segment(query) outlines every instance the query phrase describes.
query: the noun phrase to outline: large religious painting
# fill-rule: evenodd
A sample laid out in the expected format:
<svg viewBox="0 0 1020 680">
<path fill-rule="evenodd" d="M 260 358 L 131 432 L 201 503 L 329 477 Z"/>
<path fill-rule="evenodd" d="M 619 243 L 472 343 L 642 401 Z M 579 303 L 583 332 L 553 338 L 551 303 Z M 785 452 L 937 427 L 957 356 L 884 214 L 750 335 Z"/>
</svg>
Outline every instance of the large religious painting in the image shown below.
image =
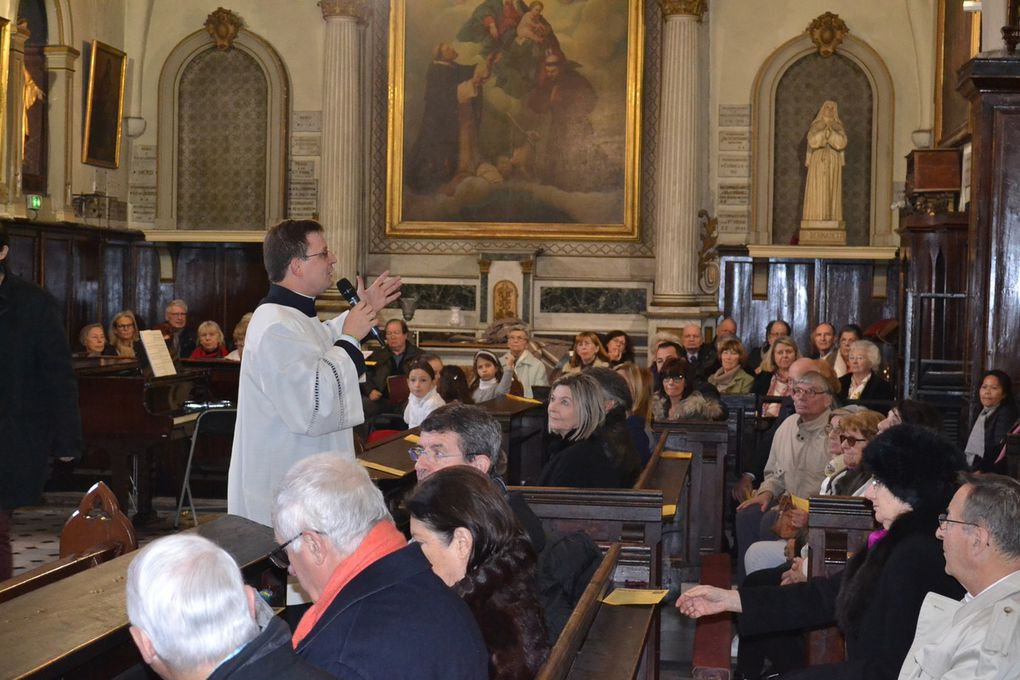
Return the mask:
<svg viewBox="0 0 1020 680">
<path fill-rule="evenodd" d="M 981 32 L 981 12 L 964 12 L 962 1 L 939 0 L 936 43 L 937 52 L 935 94 L 935 141 L 938 146 L 956 146 L 964 142 L 969 135 L 969 102 L 957 90 L 959 68 L 980 52 Z"/>
<path fill-rule="evenodd" d="M 444 238 L 638 239 L 638 186 L 643 0 L 393 0 L 391 8 L 387 236 Z"/>
<path fill-rule="evenodd" d="M 91 52 L 86 105 L 82 159 L 83 163 L 114 169 L 119 167 L 121 139 L 121 126 L 127 58 L 125 53 L 113 47 L 94 40 L 91 45 Z"/>
</svg>

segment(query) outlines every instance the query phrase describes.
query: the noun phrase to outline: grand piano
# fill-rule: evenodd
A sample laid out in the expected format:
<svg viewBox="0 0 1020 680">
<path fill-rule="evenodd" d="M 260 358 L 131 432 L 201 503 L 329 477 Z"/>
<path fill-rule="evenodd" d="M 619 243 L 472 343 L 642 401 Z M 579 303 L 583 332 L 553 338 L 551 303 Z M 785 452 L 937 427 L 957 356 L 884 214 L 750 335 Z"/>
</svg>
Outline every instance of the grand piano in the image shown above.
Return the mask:
<svg viewBox="0 0 1020 680">
<path fill-rule="evenodd" d="M 210 400 L 208 370 L 188 370 L 172 376 L 158 378 L 147 375 L 138 361 L 116 357 L 96 357 L 74 359 L 79 391 L 79 405 L 86 448 L 102 449 L 108 453 L 112 476 L 111 487 L 125 512 L 135 507 L 135 522 L 152 519 L 152 483 L 153 453 L 169 450 L 171 442 L 188 437 L 192 434 L 195 422 L 202 411 L 218 404 Z"/>
</svg>

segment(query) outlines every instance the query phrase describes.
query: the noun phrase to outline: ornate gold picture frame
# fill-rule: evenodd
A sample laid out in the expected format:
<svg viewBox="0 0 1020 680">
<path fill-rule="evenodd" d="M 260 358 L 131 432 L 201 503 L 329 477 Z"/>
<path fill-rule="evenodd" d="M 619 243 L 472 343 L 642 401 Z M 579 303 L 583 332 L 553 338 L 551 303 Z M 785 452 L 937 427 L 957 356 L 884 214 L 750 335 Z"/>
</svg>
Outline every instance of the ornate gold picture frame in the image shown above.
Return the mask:
<svg viewBox="0 0 1020 680">
<path fill-rule="evenodd" d="M 0 131 L 7 131 L 6 113 L 8 106 L 8 81 L 11 21 L 0 16 Z M 0 135 L 0 199 L 7 201 L 7 186 L 6 163 L 2 160 L 6 158 L 5 140 L 8 134 L 4 133 Z"/>
<path fill-rule="evenodd" d="M 539 2 L 520 0 L 392 0 L 390 19 L 386 234 L 390 237 L 637 240 L 639 219 L 640 107 L 643 42 L 643 0 L 589 0 L 583 3 Z"/>
<path fill-rule="evenodd" d="M 114 169 L 119 167 L 122 129 L 122 116 L 127 58 L 124 52 L 94 39 L 91 44 L 90 65 L 88 79 L 82 157 L 83 163 Z"/>
<path fill-rule="evenodd" d="M 981 12 L 964 12 L 962 3 L 939 0 L 938 7 L 936 46 L 935 103 L 935 139 L 937 146 L 956 146 L 966 141 L 970 134 L 969 113 L 969 104 L 957 90 L 957 73 L 962 65 L 979 53 L 981 40 Z"/>
</svg>

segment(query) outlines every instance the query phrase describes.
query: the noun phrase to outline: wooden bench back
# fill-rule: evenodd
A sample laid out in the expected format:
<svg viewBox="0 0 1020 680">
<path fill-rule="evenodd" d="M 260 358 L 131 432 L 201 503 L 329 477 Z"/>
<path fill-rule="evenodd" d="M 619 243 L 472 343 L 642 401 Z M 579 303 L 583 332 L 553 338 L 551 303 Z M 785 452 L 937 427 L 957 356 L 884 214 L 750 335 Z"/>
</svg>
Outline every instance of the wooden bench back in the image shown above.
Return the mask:
<svg viewBox="0 0 1020 680">
<path fill-rule="evenodd" d="M 728 442 L 728 427 L 726 422 L 702 421 L 682 421 L 674 423 L 653 423 L 653 431 L 665 436 L 665 447 L 670 450 L 689 451 L 691 455 L 686 497 L 682 498 L 678 511 L 686 521 L 682 538 L 676 544 L 668 545 L 664 548 L 671 557 L 678 558 L 683 564 L 693 567 L 698 565 L 703 555 L 720 552 L 722 548 L 725 468 Z"/>
<path fill-rule="evenodd" d="M 647 678 L 657 677 L 658 653 L 649 654 L 649 650 L 658 650 L 653 644 L 658 605 L 613 606 L 602 603 L 602 599 L 612 591 L 614 584 L 614 575 L 624 554 L 622 546 L 613 543 L 608 549 L 602 563 L 593 576 L 542 668 L 536 676 L 537 680 L 558 680 L 602 677 L 607 678 L 634 679 L 643 666 Z"/>
<path fill-rule="evenodd" d="M 858 497 L 832 496 L 811 496 L 808 525 L 808 541 L 810 548 L 808 576 L 832 576 L 844 569 L 848 560 L 865 546 L 869 535 L 875 529 L 870 500 Z M 842 662 L 845 658 L 845 641 L 836 626 L 809 632 L 807 636 L 807 665 L 817 665 Z"/>
<path fill-rule="evenodd" d="M 97 482 L 89 490 L 83 498 L 77 510 L 72 514 L 63 527 L 60 542 L 60 558 L 79 554 L 95 546 L 111 544 L 119 546 L 118 555 L 137 549 L 138 543 L 134 528 L 127 516 L 122 512 L 114 494 L 104 482 Z"/>
</svg>

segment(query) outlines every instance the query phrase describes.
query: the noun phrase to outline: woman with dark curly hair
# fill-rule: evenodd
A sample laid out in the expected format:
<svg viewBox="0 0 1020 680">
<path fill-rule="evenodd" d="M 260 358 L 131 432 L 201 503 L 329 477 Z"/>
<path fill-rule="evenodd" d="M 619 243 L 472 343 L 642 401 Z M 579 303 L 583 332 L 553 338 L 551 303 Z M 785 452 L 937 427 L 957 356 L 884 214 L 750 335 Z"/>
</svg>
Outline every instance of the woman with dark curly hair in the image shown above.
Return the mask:
<svg viewBox="0 0 1020 680">
<path fill-rule="evenodd" d="M 543 616 L 536 592 L 534 550 L 502 493 L 487 476 L 470 466 L 458 465 L 436 471 L 419 484 L 406 503 L 411 519 L 411 536 L 418 542 L 437 575 L 460 595 L 472 611 L 481 630 L 490 654 L 490 678 L 496 680 L 522 680 L 535 677 L 548 652 Z"/>
<path fill-rule="evenodd" d="M 627 333 L 621 330 L 614 330 L 606 334 L 601 341 L 609 358 L 609 363 L 610 367 L 614 368 L 624 363 L 630 362 L 634 362 L 635 358 L 633 345 L 633 341 Z"/>
</svg>

